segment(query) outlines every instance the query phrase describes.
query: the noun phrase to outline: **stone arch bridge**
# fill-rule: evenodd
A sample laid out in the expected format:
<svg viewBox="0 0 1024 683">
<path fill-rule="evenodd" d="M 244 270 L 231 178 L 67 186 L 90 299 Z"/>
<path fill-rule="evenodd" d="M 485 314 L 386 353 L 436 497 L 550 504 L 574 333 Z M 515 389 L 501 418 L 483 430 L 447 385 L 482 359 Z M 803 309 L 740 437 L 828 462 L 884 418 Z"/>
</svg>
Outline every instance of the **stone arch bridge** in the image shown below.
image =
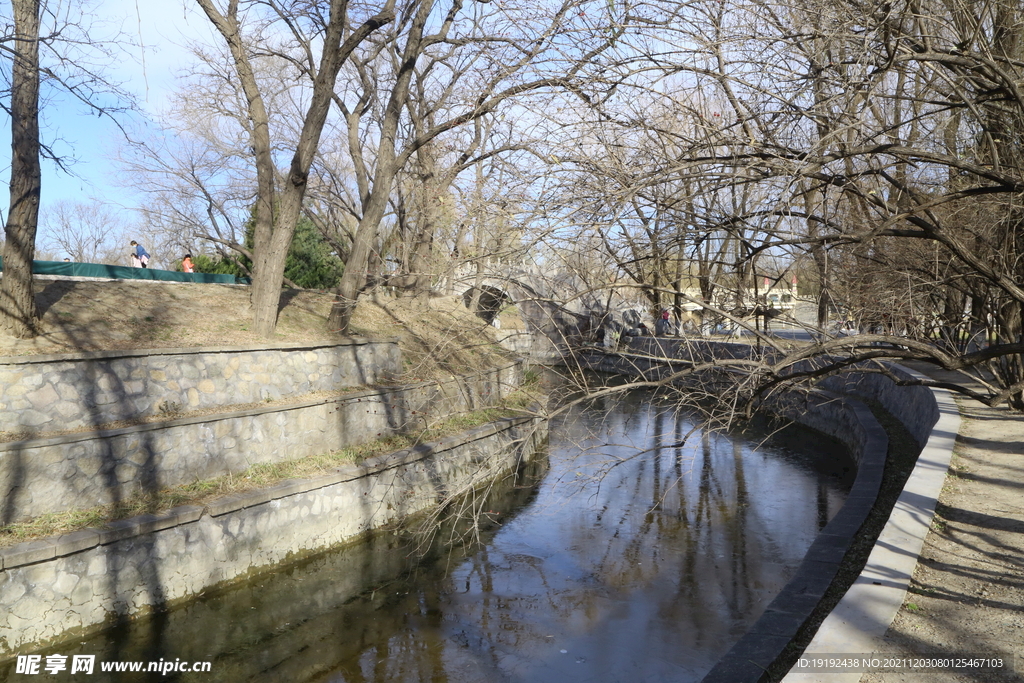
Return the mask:
<svg viewBox="0 0 1024 683">
<path fill-rule="evenodd" d="M 538 268 L 521 265 L 496 264 L 481 270 L 473 266 L 461 268 L 455 273 L 452 292 L 461 297 L 466 306 L 484 320 L 498 328 L 498 338 L 506 348 L 539 359 L 558 357 L 573 340 L 586 333 L 589 312 L 585 303 L 573 300 L 571 289 L 557 279 L 544 276 Z M 498 315 L 504 308 L 515 305 L 523 324 L 511 329 L 499 327 Z"/>
<path fill-rule="evenodd" d="M 568 347 L 588 338 L 598 319 L 614 310 L 620 314 L 630 309 L 630 304 L 615 294 L 609 302 L 607 293 L 590 292 L 571 277 L 561 273 L 548 273 L 541 267 L 521 264 L 496 264 L 480 270 L 472 265 L 456 271 L 451 292 L 461 296 L 466 306 L 483 319 L 497 327 L 498 315 L 507 306 L 516 305 L 523 323 L 519 329 L 499 331 L 499 338 L 506 348 L 537 358 L 560 357 Z"/>
</svg>

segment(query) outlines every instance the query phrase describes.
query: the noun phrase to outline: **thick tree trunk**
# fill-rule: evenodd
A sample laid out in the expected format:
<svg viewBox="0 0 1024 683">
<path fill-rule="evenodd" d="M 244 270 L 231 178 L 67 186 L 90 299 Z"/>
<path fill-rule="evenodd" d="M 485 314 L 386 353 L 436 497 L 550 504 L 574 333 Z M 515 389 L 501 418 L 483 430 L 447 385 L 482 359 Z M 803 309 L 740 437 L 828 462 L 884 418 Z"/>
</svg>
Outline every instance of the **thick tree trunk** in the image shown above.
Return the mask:
<svg viewBox="0 0 1024 683">
<path fill-rule="evenodd" d="M 337 297 L 328 319 L 328 329 L 347 335 L 359 294 L 366 281 L 372 243 L 376 237 L 380 221 L 383 217 L 388 195 L 382 189 L 386 185 L 389 190 L 395 174 L 393 160 L 386 165 L 378 154 L 378 170 L 374 182 L 374 190 L 363 216 L 358 225 L 354 237 L 351 251 L 337 289 Z"/>
<path fill-rule="evenodd" d="M 32 272 L 39 208 L 41 181 L 39 150 L 38 104 L 39 92 L 39 0 L 12 0 L 15 29 L 15 53 L 12 74 L 11 112 L 12 120 L 12 146 L 9 214 L 5 228 L 6 240 L 3 251 L 3 277 L 0 283 L 0 326 L 17 337 L 26 338 L 36 335 L 38 315 L 33 292 Z"/>
<path fill-rule="evenodd" d="M 368 19 L 346 38 L 347 1 L 331 0 L 329 18 L 323 37 L 322 51 L 314 79 L 310 101 L 285 185 L 279 197 L 275 195 L 275 169 L 269 129 L 269 118 L 250 58 L 250 50 L 244 41 L 238 18 L 238 2 L 229 2 L 227 13 L 222 13 L 211 0 L 196 0 L 225 41 L 232 55 L 240 85 L 246 97 L 251 127 L 249 132 L 257 174 L 257 209 L 254 233 L 254 256 L 252 300 L 254 332 L 264 337 L 271 337 L 276 329 L 285 264 L 301 209 L 309 173 L 331 105 L 334 85 L 341 67 L 355 48 L 375 30 L 393 21 L 393 2 L 389 1 L 381 13 Z"/>
<path fill-rule="evenodd" d="M 427 299 L 432 289 L 431 256 L 434 234 L 434 226 L 430 221 L 418 232 L 410 260 L 410 278 L 408 294 L 414 298 Z"/>
</svg>

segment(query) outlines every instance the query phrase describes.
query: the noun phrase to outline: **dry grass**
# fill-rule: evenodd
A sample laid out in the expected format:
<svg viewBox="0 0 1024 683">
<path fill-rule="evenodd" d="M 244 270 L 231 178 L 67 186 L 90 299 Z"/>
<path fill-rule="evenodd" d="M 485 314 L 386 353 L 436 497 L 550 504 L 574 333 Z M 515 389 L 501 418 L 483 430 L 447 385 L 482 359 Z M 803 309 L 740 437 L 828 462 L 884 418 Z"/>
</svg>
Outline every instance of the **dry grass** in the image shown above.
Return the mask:
<svg viewBox="0 0 1024 683">
<path fill-rule="evenodd" d="M 309 290 L 284 290 L 277 329 L 273 339 L 265 340 L 252 333 L 248 288 L 238 286 L 140 281 L 37 281 L 37 303 L 42 313 L 42 335 L 32 340 L 19 340 L 0 333 L 0 355 L 28 355 L 88 351 L 250 345 L 265 343 L 308 343 L 337 341 L 340 337 L 327 329 L 327 319 L 334 298 L 331 294 Z M 466 309 L 459 297 L 432 297 L 429 301 L 369 295 L 361 298 L 352 320 L 352 334 L 378 339 L 397 338 L 406 363 L 403 380 L 435 379 L 482 370 L 500 364 L 507 355 L 495 344 L 494 329 Z"/>
</svg>

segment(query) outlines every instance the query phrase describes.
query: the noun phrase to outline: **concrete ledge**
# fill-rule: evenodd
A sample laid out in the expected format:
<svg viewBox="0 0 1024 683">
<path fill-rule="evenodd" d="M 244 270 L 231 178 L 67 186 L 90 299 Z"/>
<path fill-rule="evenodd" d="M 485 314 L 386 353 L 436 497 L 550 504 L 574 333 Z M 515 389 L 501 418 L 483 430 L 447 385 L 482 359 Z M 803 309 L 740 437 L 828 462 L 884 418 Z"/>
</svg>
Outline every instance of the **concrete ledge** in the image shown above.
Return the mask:
<svg viewBox="0 0 1024 683">
<path fill-rule="evenodd" d="M 268 498 L 264 498 L 260 496 L 261 490 L 253 492 L 246 492 L 227 495 L 219 498 L 207 504 L 205 508 L 206 513 L 213 517 L 217 517 L 229 513 L 246 508 L 259 503 L 267 502 Z"/>
<path fill-rule="evenodd" d="M 37 563 L 57 557 L 56 549 L 58 544 L 52 538 L 22 543 L 0 551 L 0 558 L 2 558 L 2 567 L 5 571 L 15 567 Z"/>
<path fill-rule="evenodd" d="M 84 529 L 82 530 L 73 532 L 59 536 L 56 540 L 56 556 L 61 557 L 92 548 L 99 544 L 99 535 L 97 531 L 93 529 Z"/>
<path fill-rule="evenodd" d="M 297 479 L 290 479 L 279 483 L 266 489 L 272 500 L 276 500 L 282 498 L 306 491 L 309 480 Z M 330 477 L 332 483 L 336 483 L 336 478 Z"/>
<path fill-rule="evenodd" d="M 819 628 L 804 654 L 846 653 L 868 655 L 874 651 L 902 605 L 934 514 L 936 502 L 943 486 L 961 421 L 957 405 L 947 390 L 934 389 L 939 416 L 908 480 L 860 575 Z M 863 673 L 815 673 L 791 672 L 783 680 L 787 683 L 808 683 L 855 682 L 861 680 Z"/>
<path fill-rule="evenodd" d="M 155 514 L 146 514 L 109 523 L 105 528 L 97 529 L 100 545 L 105 545 L 128 538 L 154 532 L 173 527 L 195 519 L 189 519 L 190 515 L 179 515 L 175 509 L 165 513 Z"/>
</svg>

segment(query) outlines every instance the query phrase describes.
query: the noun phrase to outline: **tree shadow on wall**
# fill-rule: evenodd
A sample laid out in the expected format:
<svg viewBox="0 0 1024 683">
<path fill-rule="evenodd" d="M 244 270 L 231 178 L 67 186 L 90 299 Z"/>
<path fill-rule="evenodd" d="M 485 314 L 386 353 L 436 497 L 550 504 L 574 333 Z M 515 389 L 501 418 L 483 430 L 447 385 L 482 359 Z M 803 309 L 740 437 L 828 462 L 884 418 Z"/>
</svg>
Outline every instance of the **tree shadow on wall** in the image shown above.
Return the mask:
<svg viewBox="0 0 1024 683">
<path fill-rule="evenodd" d="M 63 461 L 75 471 L 59 473 L 61 480 L 69 482 L 80 480 L 101 488 L 90 498 L 111 506 L 114 518 L 158 511 L 157 494 L 161 488 L 160 467 L 162 456 L 154 427 L 140 426 L 82 442 L 85 452 Z M 145 415 L 150 407 L 145 397 L 145 380 L 129 378 L 132 363 L 115 356 L 57 363 L 52 375 L 43 377 L 43 389 L 48 383 L 57 396 L 80 403 L 83 424 L 68 437 L 108 430 L 114 423 L 134 420 Z M 152 533 L 100 546 L 90 551 L 103 555 L 106 570 L 98 581 L 104 584 L 105 607 L 114 626 L 124 626 L 131 618 L 130 611 L 136 602 L 144 602 L 159 614 L 166 609 L 166 601 L 156 537 Z M 3 525 L 19 520 L 19 500 L 27 485 L 27 466 L 33 450 L 43 446 L 38 442 L 50 436 L 47 432 L 62 431 L 62 415 L 53 414 L 49 421 L 29 429 L 30 439 L 19 443 L 9 454 L 9 490 L 2 505 Z M 99 335 L 58 318 L 50 323 L 61 332 L 72 348 L 80 350 L 102 348 L 104 341 Z M 76 282 L 58 281 L 46 285 L 36 298 L 41 312 L 46 312 L 76 288 Z M 149 620 L 153 659 L 160 659 L 162 618 Z M 95 457 L 95 475 L 80 468 Z M 158 315 L 159 310 L 139 311 L 140 315 Z M 129 384 L 141 384 L 141 391 L 134 390 Z M 110 654 L 110 659 L 121 659 L 116 651 Z M 136 594 L 144 594 L 144 600 L 134 600 Z"/>
</svg>

